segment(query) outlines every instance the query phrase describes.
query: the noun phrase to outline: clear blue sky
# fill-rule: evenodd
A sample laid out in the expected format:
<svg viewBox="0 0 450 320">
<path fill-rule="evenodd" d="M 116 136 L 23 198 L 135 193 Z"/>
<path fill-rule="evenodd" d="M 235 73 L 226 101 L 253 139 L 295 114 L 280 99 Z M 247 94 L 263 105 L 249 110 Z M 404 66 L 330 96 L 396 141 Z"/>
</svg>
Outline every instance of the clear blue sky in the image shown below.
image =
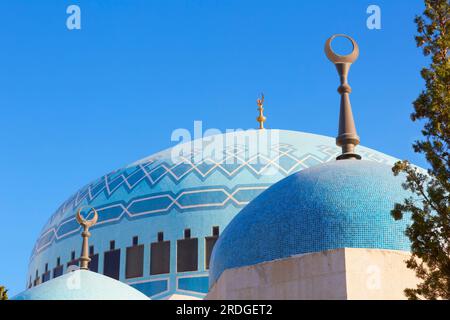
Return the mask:
<svg viewBox="0 0 450 320">
<path fill-rule="evenodd" d="M 336 136 L 339 102 L 337 73 L 323 54 L 324 41 L 333 33 L 346 33 L 353 36 L 360 44 L 361 56 L 350 72 L 353 110 L 362 144 L 400 158 L 407 158 L 422 166 L 426 165 L 422 158 L 412 152 L 411 143 L 420 136 L 420 127 L 410 121 L 411 104 L 424 86 L 418 71 L 428 63 L 414 43 L 414 16 L 423 11 L 423 2 L 418 0 L 373 1 L 351 0 L 284 1 L 202 0 L 164 1 L 142 0 L 124 1 L 2 0 L 0 4 L 0 178 L 0 212 L 1 230 L 0 253 L 0 284 L 6 284 L 14 294 L 24 289 L 29 255 L 42 226 L 58 206 L 81 186 L 110 171 L 172 145 L 169 137 L 175 128 L 193 128 L 193 120 L 202 120 L 205 128 L 249 128 L 255 126 L 257 94 L 263 90 L 266 95 L 267 127 L 296 130 L 332 136 Z M 74 3 L 81 7 L 82 29 L 69 31 L 66 27 L 66 7 Z M 371 4 L 380 5 L 382 12 L 382 30 L 368 30 L 366 8 Z"/>
</svg>

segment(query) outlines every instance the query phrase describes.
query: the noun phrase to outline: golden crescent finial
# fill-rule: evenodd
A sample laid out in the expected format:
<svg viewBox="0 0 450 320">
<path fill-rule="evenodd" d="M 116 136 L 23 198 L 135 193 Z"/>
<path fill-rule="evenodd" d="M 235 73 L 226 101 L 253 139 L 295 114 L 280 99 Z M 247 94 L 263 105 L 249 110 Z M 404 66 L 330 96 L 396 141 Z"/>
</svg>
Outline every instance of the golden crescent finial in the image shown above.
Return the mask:
<svg viewBox="0 0 450 320">
<path fill-rule="evenodd" d="M 260 98 L 257 98 L 257 103 L 258 107 L 262 107 L 264 103 L 264 93 L 261 93 L 261 94 Z"/>
<path fill-rule="evenodd" d="M 264 93 L 261 93 L 261 97 L 257 99 L 257 105 L 258 107 L 259 115 L 256 119 L 259 124 L 259 129 L 264 129 L 264 122 L 266 121 L 266 117 L 263 115 L 264 107 L 263 109 L 264 101 Z"/>
</svg>

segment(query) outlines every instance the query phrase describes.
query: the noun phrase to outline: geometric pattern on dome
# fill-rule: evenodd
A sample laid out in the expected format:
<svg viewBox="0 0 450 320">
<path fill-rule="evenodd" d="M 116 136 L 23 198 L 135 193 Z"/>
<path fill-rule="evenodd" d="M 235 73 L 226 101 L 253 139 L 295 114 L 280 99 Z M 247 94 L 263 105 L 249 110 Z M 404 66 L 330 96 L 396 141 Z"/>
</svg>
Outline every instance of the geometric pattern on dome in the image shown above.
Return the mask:
<svg viewBox="0 0 450 320">
<path fill-rule="evenodd" d="M 248 157 L 248 148 L 244 145 L 234 145 L 223 149 L 224 156 L 220 161 L 207 157 L 197 162 L 193 160 L 198 153 L 195 149 L 180 161 L 175 163 L 161 153 L 157 154 L 135 164 L 109 173 L 82 188 L 60 206 L 50 218 L 40 235 L 33 249 L 31 258 L 54 242 L 78 232 L 81 227 L 75 222 L 74 210 L 82 204 L 93 205 L 100 214 L 98 226 L 116 222 L 123 218 L 136 219 L 144 216 L 169 213 L 173 208 L 181 212 L 230 206 L 243 207 L 258 194 L 269 186 L 255 185 L 238 186 L 231 190 L 223 185 L 219 185 L 182 190 L 176 194 L 169 191 L 153 193 L 149 192 L 143 196 L 137 197 L 126 203 L 122 201 L 112 203 L 96 204 L 95 200 L 102 194 L 108 199 L 118 190 L 125 190 L 128 194 L 145 182 L 151 189 L 166 178 L 177 184 L 192 174 L 204 182 L 209 176 L 218 172 L 226 179 L 231 180 L 244 170 L 257 177 L 264 175 L 268 170 L 275 169 L 285 177 L 297 171 L 329 161 L 334 160 L 340 149 L 334 146 L 324 145 L 316 145 L 317 150 L 324 156 L 311 153 L 304 153 L 299 157 L 294 154 L 299 151 L 295 146 L 285 143 L 281 143 L 272 146 L 270 155 L 260 153 Z M 376 154 L 366 150 L 359 150 L 361 155 L 366 159 L 382 163 L 389 161 Z"/>
<path fill-rule="evenodd" d="M 152 187 L 158 184 L 165 177 L 169 177 L 174 183 L 178 183 L 190 174 L 194 174 L 200 179 L 204 180 L 213 173 L 218 172 L 222 173 L 226 178 L 231 179 L 243 170 L 247 170 L 256 176 L 260 176 L 273 167 L 284 175 L 289 175 L 299 166 L 306 168 L 310 166 L 304 163 L 321 163 L 325 161 L 312 154 L 306 154 L 299 159 L 291 153 L 296 150 L 292 145 L 284 144 L 277 144 L 271 148 L 275 157 L 268 155 L 258 154 L 250 157 L 246 156 L 248 149 L 245 145 L 238 145 L 224 149 L 224 156 L 219 162 L 208 156 L 197 163 L 193 160 L 196 154 L 195 150 L 188 156 L 183 157 L 181 162 L 173 163 L 167 158 L 160 159 L 158 154 L 135 166 L 125 168 L 114 171 L 100 178 L 81 189 L 74 195 L 62 204 L 50 219 L 49 224 L 62 217 L 67 210 L 72 210 L 86 200 L 90 203 L 102 193 L 109 197 L 121 187 L 130 192 L 141 183 L 146 182 Z"/>
<path fill-rule="evenodd" d="M 76 194 L 63 203 L 51 217 L 47 226 L 64 217 L 64 213 L 77 207 L 85 200 L 90 204 L 99 194 L 104 194 L 108 198 L 121 187 L 129 192 L 142 183 L 147 183 L 152 187 L 156 185 L 165 177 L 169 178 L 175 183 L 179 183 L 191 173 L 203 180 L 213 173 L 218 172 L 222 173 L 226 178 L 231 179 L 243 170 L 246 170 L 258 177 L 265 173 L 268 169 L 274 168 L 286 176 L 294 172 L 299 166 L 305 168 L 328 161 L 328 157 L 320 158 L 313 154 L 305 154 L 299 158 L 294 155 L 295 147 L 288 144 L 277 144 L 271 149 L 276 156 L 258 154 L 251 157 L 245 157 L 248 149 L 245 145 L 238 145 L 224 149 L 225 156 L 222 160 L 218 161 L 208 157 L 197 163 L 192 160 L 196 154 L 195 150 L 181 161 L 174 163 L 167 158 L 160 159 L 159 155 L 151 157 L 144 162 L 134 166 L 116 170 L 100 178 L 79 190 Z M 337 154 L 337 148 L 325 148 L 319 145 L 319 150 L 328 156 Z"/>
<path fill-rule="evenodd" d="M 177 194 L 172 193 L 170 191 L 136 198 L 127 203 L 122 202 L 112 203 L 108 203 L 103 206 L 101 205 L 95 207 L 99 215 L 97 224 L 92 229 L 102 225 L 119 221 L 126 216 L 130 219 L 138 218 L 143 216 L 167 213 L 174 209 L 182 212 L 205 209 L 223 208 L 229 205 L 233 205 L 237 207 L 243 207 L 258 194 L 269 187 L 259 184 L 254 186 L 238 186 L 231 190 L 224 186 L 220 187 L 211 187 L 186 189 Z M 56 227 L 52 227 L 43 233 L 37 242 L 35 249 L 36 253 L 43 250 L 55 240 L 55 241 L 79 232 L 81 228 L 74 215 L 66 219 Z"/>
</svg>

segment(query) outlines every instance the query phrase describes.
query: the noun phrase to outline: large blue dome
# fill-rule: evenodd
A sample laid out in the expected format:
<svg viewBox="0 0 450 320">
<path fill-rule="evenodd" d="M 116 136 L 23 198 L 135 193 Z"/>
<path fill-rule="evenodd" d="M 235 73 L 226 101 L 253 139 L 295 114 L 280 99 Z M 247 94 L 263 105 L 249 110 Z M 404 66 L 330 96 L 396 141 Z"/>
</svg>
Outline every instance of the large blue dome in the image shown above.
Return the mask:
<svg viewBox="0 0 450 320">
<path fill-rule="evenodd" d="M 210 287 L 217 281 L 223 271 L 232 268 L 251 265 L 295 255 L 341 248 L 373 248 L 410 251 L 410 243 L 404 232 L 409 219 L 395 221 L 390 214 L 394 204 L 411 195 L 402 188 L 403 177 L 395 177 L 388 165 L 367 161 L 346 160 L 331 162 L 313 167 L 294 174 L 280 181 L 261 194 L 241 211 L 229 224 L 217 242 L 211 257 Z"/>
</svg>

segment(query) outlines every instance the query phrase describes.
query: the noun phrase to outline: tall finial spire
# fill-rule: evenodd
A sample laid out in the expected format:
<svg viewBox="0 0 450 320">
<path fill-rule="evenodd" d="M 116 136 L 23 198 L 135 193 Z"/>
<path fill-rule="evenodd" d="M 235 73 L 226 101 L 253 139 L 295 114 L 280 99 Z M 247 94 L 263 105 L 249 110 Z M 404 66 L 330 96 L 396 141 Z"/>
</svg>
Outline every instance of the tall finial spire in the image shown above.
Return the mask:
<svg viewBox="0 0 450 320">
<path fill-rule="evenodd" d="M 264 122 L 266 121 L 266 117 L 263 115 L 264 107 L 263 109 L 264 99 L 264 95 L 262 92 L 260 98 L 257 99 L 257 103 L 258 107 L 259 115 L 256 119 L 259 124 L 259 129 L 264 129 Z"/>
<path fill-rule="evenodd" d="M 88 270 L 88 265 L 91 260 L 89 257 L 89 248 L 88 239 L 90 236 L 89 228 L 95 224 L 97 224 L 96 223 L 98 219 L 98 214 L 96 210 L 92 207 L 91 210 L 93 211 L 94 215 L 92 219 L 90 220 L 86 220 L 82 217 L 81 212 L 82 208 L 79 208 L 76 214 L 76 218 L 79 224 L 83 227 L 82 238 L 83 238 L 81 255 L 80 260 L 80 269 Z"/>
<path fill-rule="evenodd" d="M 348 36 L 342 34 L 332 35 L 326 42 L 325 47 L 325 52 L 329 60 L 336 66 L 340 79 L 340 86 L 337 90 L 341 96 L 339 123 L 339 132 L 335 143 L 342 148 L 342 154 L 336 158 L 338 160 L 351 159 L 356 159 L 360 160 L 362 157 L 354 152 L 355 147 L 360 143 L 360 139 L 356 131 L 349 95 L 351 92 L 351 88 L 347 82 L 348 74 L 351 64 L 356 61 L 359 55 L 359 48 L 355 40 Z M 351 41 L 353 46 L 353 52 L 348 55 L 343 56 L 339 55 L 332 51 L 331 42 L 337 37 L 344 37 Z"/>
</svg>

